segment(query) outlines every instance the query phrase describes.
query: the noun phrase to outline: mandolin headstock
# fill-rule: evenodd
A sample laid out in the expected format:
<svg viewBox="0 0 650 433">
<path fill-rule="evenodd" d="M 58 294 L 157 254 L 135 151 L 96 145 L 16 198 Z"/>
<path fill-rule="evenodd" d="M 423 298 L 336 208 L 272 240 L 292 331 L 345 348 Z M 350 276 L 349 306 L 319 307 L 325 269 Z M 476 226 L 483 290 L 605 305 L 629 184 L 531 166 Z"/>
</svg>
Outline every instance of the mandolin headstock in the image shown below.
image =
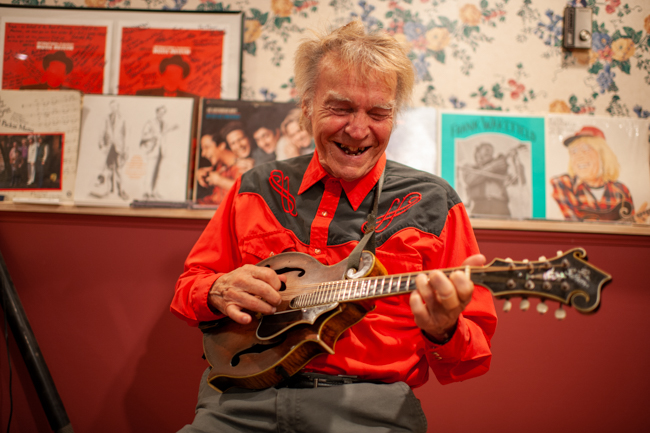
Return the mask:
<svg viewBox="0 0 650 433">
<path fill-rule="evenodd" d="M 477 284 L 485 287 L 491 291 L 494 297 L 499 298 L 522 297 L 522 309 L 527 309 L 529 305 L 527 298 L 532 297 L 557 301 L 561 304 L 572 306 L 581 313 L 590 313 L 595 311 L 600 303 L 601 290 L 604 284 L 611 280 L 611 276 L 586 261 L 586 251 L 581 248 L 575 248 L 563 253 L 558 252 L 557 256 L 551 259 L 546 259 L 542 257 L 537 261 L 513 261 L 509 259 L 495 259 L 481 270 L 473 269 L 471 278 Z M 548 308 L 543 302 L 538 305 L 539 313 L 545 313 Z M 558 319 L 563 319 L 566 313 L 561 309 L 555 312 Z M 504 306 L 506 312 L 512 307 L 508 300 Z"/>
</svg>

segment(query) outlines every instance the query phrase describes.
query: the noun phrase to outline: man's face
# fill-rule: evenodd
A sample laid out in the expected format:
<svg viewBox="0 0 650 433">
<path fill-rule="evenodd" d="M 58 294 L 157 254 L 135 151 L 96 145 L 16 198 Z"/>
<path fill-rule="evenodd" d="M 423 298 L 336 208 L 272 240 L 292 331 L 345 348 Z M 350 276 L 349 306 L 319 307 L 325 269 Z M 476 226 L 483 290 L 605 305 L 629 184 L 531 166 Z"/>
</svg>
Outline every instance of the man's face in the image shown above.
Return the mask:
<svg viewBox="0 0 650 433">
<path fill-rule="evenodd" d="M 256 131 L 254 132 L 253 137 L 256 142 L 257 146 L 265 152 L 265 153 L 269 154 L 275 151 L 280 134 L 278 129 L 275 130 L 275 134 L 272 130 L 265 127 L 261 127 Z"/>
<path fill-rule="evenodd" d="M 156 118 L 160 121 L 162 121 L 166 113 L 166 109 L 163 107 L 162 107 L 156 110 Z"/>
<path fill-rule="evenodd" d="M 488 163 L 493 160 L 493 149 L 491 146 L 483 145 L 477 149 L 475 156 L 476 163 L 480 166 L 482 166 Z"/>
<path fill-rule="evenodd" d="M 44 79 L 48 86 L 54 88 L 60 87 L 65 79 L 66 75 L 66 66 L 63 62 L 57 61 L 51 61 L 48 66 L 44 73 Z"/>
<path fill-rule="evenodd" d="M 201 156 L 207 159 L 214 165 L 218 160 L 219 150 L 217 145 L 213 139 L 211 135 L 204 135 L 201 139 L 200 143 L 201 147 Z"/>
<path fill-rule="evenodd" d="M 308 132 L 302 129 L 297 120 L 293 122 L 289 123 L 286 127 L 287 136 L 292 145 L 298 149 L 307 148 L 311 142 L 311 137 Z"/>
<path fill-rule="evenodd" d="M 386 149 L 393 126 L 395 106 L 395 92 L 397 81 L 396 74 L 385 75 L 375 72 L 365 75 L 360 74 L 354 69 L 348 70 L 341 68 L 336 60 L 326 58 L 321 61 L 320 72 L 310 113 L 308 107 L 303 103 L 303 113 L 311 123 L 320 163 L 327 172 L 333 176 L 348 181 L 359 179 L 369 172 L 380 158 Z"/>
<path fill-rule="evenodd" d="M 249 157 L 251 148 L 249 140 L 245 133 L 242 130 L 238 129 L 232 131 L 226 135 L 226 140 L 230 148 L 237 158 L 245 158 Z"/>
<path fill-rule="evenodd" d="M 601 162 L 598 152 L 590 145 L 578 139 L 569 146 L 570 164 L 574 173 L 578 178 L 587 183 L 591 183 L 597 181 L 602 174 Z"/>
<path fill-rule="evenodd" d="M 164 89 L 169 92 L 177 91 L 183 80 L 183 68 L 178 65 L 172 64 L 167 66 L 161 77 Z"/>
</svg>

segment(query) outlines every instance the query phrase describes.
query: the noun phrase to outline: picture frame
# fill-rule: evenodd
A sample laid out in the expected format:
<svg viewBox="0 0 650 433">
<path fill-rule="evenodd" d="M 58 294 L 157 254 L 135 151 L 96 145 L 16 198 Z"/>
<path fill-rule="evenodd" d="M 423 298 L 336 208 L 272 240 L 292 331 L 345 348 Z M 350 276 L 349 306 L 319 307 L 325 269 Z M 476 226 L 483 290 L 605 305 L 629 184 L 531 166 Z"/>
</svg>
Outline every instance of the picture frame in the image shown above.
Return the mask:
<svg viewBox="0 0 650 433">
<path fill-rule="evenodd" d="M 313 138 L 299 126 L 300 111 L 295 102 L 278 103 L 274 102 L 234 101 L 202 99 L 200 114 L 200 125 L 198 134 L 192 197 L 193 207 L 215 208 L 219 206 L 237 177 L 254 166 L 277 160 L 282 160 L 315 152 Z"/>
<path fill-rule="evenodd" d="M 545 138 L 544 117 L 484 112 L 464 112 L 440 111 L 440 175 L 455 188 L 472 217 L 510 219 L 542 219 L 546 217 L 545 200 L 545 166 L 544 161 Z"/>
<path fill-rule="evenodd" d="M 72 202 L 75 182 L 80 126 L 81 93 L 77 91 L 65 90 L 54 92 L 43 90 L 0 90 L 0 147 L 2 159 L 0 174 L 0 193 L 5 201 L 46 204 L 59 204 Z"/>
<path fill-rule="evenodd" d="M 650 119 L 642 119 L 596 116 L 580 116 L 561 114 L 547 114 L 546 119 L 546 175 L 545 182 L 547 189 L 546 201 L 547 219 L 558 220 L 627 224 L 650 224 Z"/>
<path fill-rule="evenodd" d="M 13 5 L 0 5 L 0 80 L 0 89 L 17 88 L 31 85 L 43 88 L 80 87 L 76 69 L 83 71 L 93 70 L 92 84 L 80 90 L 86 93 L 121 94 L 135 94 L 137 88 L 162 88 L 160 81 L 167 65 L 180 59 L 191 68 L 189 73 L 185 68 L 181 78 L 193 83 L 190 91 L 181 90 L 202 97 L 216 97 L 233 100 L 239 99 L 241 94 L 242 48 L 244 15 L 242 11 L 182 11 L 123 9 L 72 8 Z M 206 40 L 211 32 L 221 35 L 221 56 L 215 54 L 214 50 L 202 49 L 188 44 L 180 45 L 176 42 L 180 33 L 190 34 L 186 41 L 198 35 Z M 127 83 L 122 72 L 122 81 L 124 89 L 120 89 L 121 65 L 130 61 L 129 66 L 138 69 L 145 82 Z M 151 51 L 150 56 L 144 56 L 137 42 L 146 37 L 158 43 L 148 47 Z M 215 69 L 221 73 L 217 93 L 213 86 L 206 86 L 213 78 Z M 133 38 L 123 37 L 125 29 L 148 34 Z M 51 71 L 51 65 L 57 65 L 55 59 L 66 65 L 64 72 Z M 95 40 L 92 50 L 81 42 L 92 34 Z M 103 60 L 90 54 L 102 47 L 105 54 Z M 162 95 L 158 96 L 189 96 L 185 94 Z M 199 89 L 211 89 L 204 95 Z M 137 62 L 137 55 L 146 63 Z M 75 35 L 81 35 L 78 39 L 70 38 Z M 40 33 L 35 34 L 37 26 Z"/>
<path fill-rule="evenodd" d="M 187 188 L 190 159 L 193 103 L 193 98 L 173 98 L 119 95 L 85 95 L 82 113 L 81 130 L 74 200 L 75 205 L 87 206 L 128 207 L 134 200 L 154 202 L 184 202 L 187 198 Z"/>
</svg>

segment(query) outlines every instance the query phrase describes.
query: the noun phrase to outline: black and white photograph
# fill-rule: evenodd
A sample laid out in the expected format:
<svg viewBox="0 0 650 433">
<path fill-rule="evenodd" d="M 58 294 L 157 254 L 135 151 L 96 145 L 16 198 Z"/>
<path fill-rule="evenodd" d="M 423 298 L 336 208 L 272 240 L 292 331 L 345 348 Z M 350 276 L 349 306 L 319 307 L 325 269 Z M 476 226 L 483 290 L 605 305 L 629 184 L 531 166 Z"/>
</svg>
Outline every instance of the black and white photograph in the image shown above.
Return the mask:
<svg viewBox="0 0 650 433">
<path fill-rule="evenodd" d="M 457 189 L 471 216 L 510 218 L 521 218 L 530 217 L 532 212 L 530 187 L 531 181 L 531 158 L 530 143 L 520 141 L 510 136 L 500 134 L 482 133 L 456 142 L 457 162 Z"/>
</svg>

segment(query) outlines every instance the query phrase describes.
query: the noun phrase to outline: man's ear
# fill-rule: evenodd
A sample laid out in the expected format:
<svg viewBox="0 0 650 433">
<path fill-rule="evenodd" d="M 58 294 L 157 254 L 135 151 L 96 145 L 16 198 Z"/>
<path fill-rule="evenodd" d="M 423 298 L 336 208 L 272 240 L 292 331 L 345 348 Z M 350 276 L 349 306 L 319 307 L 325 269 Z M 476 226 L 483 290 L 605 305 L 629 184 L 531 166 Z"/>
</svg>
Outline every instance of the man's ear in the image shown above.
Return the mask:
<svg viewBox="0 0 650 433">
<path fill-rule="evenodd" d="M 222 151 L 227 148 L 227 143 L 224 141 L 223 141 L 218 144 L 217 143 L 217 148 L 221 151 Z"/>
<path fill-rule="evenodd" d="M 312 110 L 312 101 L 303 100 L 301 104 L 301 108 L 302 112 L 299 121 L 299 125 L 312 136 L 311 120 Z"/>
<path fill-rule="evenodd" d="M 301 104 L 302 116 L 306 121 L 307 119 L 310 123 L 311 121 L 311 105 L 308 101 L 304 100 L 303 100 Z"/>
</svg>

